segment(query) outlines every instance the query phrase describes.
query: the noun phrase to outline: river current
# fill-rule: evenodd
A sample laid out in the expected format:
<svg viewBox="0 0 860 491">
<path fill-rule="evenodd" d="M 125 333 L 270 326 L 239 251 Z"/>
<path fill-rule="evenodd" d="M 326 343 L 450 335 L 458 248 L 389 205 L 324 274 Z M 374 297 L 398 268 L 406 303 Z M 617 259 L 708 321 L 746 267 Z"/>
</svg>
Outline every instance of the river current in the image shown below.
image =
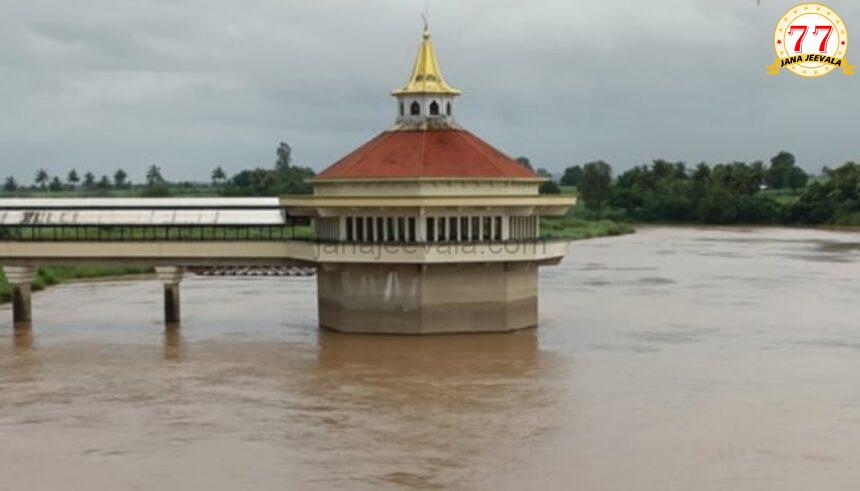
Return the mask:
<svg viewBox="0 0 860 491">
<path fill-rule="evenodd" d="M 761 490 L 856 489 L 860 482 L 857 451 L 860 435 L 860 233 L 776 228 L 654 228 L 642 228 L 635 235 L 575 242 L 562 265 L 541 270 L 540 328 L 509 334 L 408 337 L 341 335 L 317 329 L 314 278 L 187 278 L 182 285 L 183 327 L 166 335 L 162 323 L 161 286 L 154 278 L 63 284 L 35 295 L 33 335 L 13 336 L 8 304 L 0 309 L 0 489 L 202 489 L 406 489 Z"/>
</svg>

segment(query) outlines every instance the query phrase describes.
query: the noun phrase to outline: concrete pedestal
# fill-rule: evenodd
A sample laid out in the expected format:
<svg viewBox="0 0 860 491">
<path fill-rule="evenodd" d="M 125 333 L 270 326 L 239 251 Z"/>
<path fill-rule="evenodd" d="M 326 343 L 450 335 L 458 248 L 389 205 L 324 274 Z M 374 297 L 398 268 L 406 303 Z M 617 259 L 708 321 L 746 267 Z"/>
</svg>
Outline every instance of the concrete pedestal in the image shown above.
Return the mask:
<svg viewBox="0 0 860 491">
<path fill-rule="evenodd" d="M 3 268 L 6 278 L 12 289 L 12 300 L 13 322 L 14 328 L 18 330 L 25 329 L 30 329 L 32 326 L 32 312 L 31 285 L 38 271 L 37 267 L 25 266 L 7 266 Z"/>
<path fill-rule="evenodd" d="M 370 264 L 348 265 L 329 265 L 318 268 L 318 293 L 319 321 L 321 326 L 342 332 L 392 334 L 422 334 L 472 332 L 503 332 L 537 326 L 538 267 L 532 262 L 513 263 L 418 265 L 380 265 Z"/>
<path fill-rule="evenodd" d="M 158 279 L 163 282 L 164 292 L 164 314 L 165 324 L 168 329 L 172 329 L 178 327 L 181 322 L 180 297 L 180 286 L 183 276 L 183 269 L 179 267 L 156 267 L 156 274 Z"/>
<path fill-rule="evenodd" d="M 12 285 L 12 299 L 13 321 L 16 328 L 22 326 L 28 326 L 32 324 L 32 315 L 31 284 Z"/>
<path fill-rule="evenodd" d="M 179 284 L 164 284 L 164 306 L 165 324 L 168 326 L 174 326 L 179 325 L 181 321 L 180 300 L 180 291 Z"/>
</svg>

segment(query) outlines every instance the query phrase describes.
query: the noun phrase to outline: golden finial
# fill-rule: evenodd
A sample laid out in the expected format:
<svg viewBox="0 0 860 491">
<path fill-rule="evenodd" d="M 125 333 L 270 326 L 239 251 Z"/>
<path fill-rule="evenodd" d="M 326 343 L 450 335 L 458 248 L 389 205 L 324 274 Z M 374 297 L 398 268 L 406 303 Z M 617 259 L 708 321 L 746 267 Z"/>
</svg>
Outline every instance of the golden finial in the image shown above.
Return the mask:
<svg viewBox="0 0 860 491">
<path fill-rule="evenodd" d="M 461 92 L 448 85 L 443 78 L 437 62 L 434 50 L 430 40 L 429 19 L 429 9 L 421 14 L 424 26 L 423 33 L 423 40 L 417 54 L 411 75 L 406 85 L 394 91 L 393 95 L 416 94 L 442 94 L 457 95 Z"/>
<path fill-rule="evenodd" d="M 430 35 L 429 26 L 429 21 L 428 17 L 429 17 L 427 10 L 421 14 L 424 26 L 423 29 L 423 35 L 424 39 L 429 39 Z"/>
</svg>

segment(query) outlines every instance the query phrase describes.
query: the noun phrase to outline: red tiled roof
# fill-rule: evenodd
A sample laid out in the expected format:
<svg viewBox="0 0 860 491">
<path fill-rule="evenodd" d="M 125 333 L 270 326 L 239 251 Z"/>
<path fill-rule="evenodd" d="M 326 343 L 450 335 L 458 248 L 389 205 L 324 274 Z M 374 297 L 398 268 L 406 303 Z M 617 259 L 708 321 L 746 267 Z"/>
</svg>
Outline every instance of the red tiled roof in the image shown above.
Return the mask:
<svg viewBox="0 0 860 491">
<path fill-rule="evenodd" d="M 382 133 L 316 175 L 316 179 L 393 178 L 533 178 L 538 177 L 534 172 L 505 155 L 469 132 L 457 129 L 439 130 L 387 131 Z"/>
</svg>

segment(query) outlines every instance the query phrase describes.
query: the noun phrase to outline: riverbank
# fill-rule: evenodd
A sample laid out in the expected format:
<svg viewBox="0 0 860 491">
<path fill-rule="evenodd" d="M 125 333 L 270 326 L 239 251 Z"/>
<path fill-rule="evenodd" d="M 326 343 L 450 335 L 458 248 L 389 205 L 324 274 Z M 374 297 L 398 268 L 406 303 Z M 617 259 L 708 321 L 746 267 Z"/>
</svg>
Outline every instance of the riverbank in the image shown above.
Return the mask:
<svg viewBox="0 0 860 491">
<path fill-rule="evenodd" d="M 587 220 L 568 216 L 560 218 L 546 217 L 541 219 L 541 235 L 546 238 L 559 239 L 582 240 L 594 238 L 630 234 L 635 232 L 635 228 L 629 224 L 608 219 L 594 220 Z"/>
<path fill-rule="evenodd" d="M 112 266 L 50 266 L 41 268 L 31 287 L 35 291 L 42 290 L 46 287 L 73 280 L 100 278 L 140 274 L 150 272 L 150 268 Z M 11 287 L 6 280 L 5 275 L 0 272 L 0 304 L 11 300 Z"/>
</svg>

